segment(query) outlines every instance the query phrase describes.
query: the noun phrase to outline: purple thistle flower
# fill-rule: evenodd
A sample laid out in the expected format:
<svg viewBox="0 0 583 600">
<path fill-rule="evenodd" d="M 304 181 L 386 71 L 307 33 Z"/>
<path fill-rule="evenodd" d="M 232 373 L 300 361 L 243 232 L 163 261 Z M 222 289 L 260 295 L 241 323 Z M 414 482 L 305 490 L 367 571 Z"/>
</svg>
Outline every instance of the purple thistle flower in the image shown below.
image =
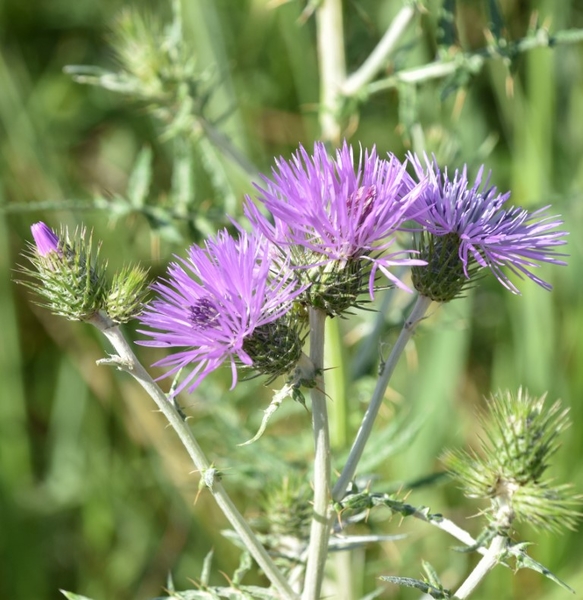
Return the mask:
<svg viewBox="0 0 583 600">
<path fill-rule="evenodd" d="M 52 229 L 51 229 L 43 222 L 39 222 L 31 225 L 31 232 L 35 242 L 37 251 L 40 256 L 44 257 L 53 252 L 58 252 L 59 238 Z"/>
<path fill-rule="evenodd" d="M 388 160 L 379 159 L 375 148 L 361 153 L 355 169 L 352 147 L 345 142 L 334 159 L 329 157 L 323 143 L 315 143 L 312 156 L 301 145 L 290 161 L 279 158 L 270 178 L 262 175 L 263 185 L 257 185 L 260 200 L 273 215 L 274 224 L 264 217 L 248 196 L 244 212 L 252 223 L 278 247 L 290 246 L 304 249 L 308 251 L 306 262 L 294 261 L 295 266 L 304 269 L 333 263 L 339 267 L 351 261 L 366 261 L 371 268 L 368 290 L 372 298 L 377 268 L 393 283 L 404 289 L 409 290 L 388 268 L 398 265 L 420 265 L 424 262 L 409 257 L 410 251 L 399 250 L 389 254 L 384 253 L 394 242 L 394 234 L 399 228 L 420 191 L 399 161 L 390 154 Z"/>
<path fill-rule="evenodd" d="M 484 166 L 481 167 L 473 184 L 468 181 L 466 166 L 460 171 L 456 170 L 451 180 L 446 170 L 440 171 L 434 156 L 432 161 L 425 155 L 426 169 L 417 157 L 410 153 L 408 157 L 420 181 L 425 181 L 425 187 L 412 208 L 417 213 L 413 218 L 430 236 L 434 236 L 432 253 L 441 252 L 440 256 L 430 257 L 420 248 L 422 257 L 428 260 L 426 280 L 439 270 L 432 262 L 439 261 L 444 262 L 444 254 L 454 250 L 458 255 L 454 262 L 461 266 L 461 271 L 467 282 L 475 271 L 486 267 L 490 269 L 502 285 L 515 294 L 521 293 L 502 270 L 503 266 L 522 279 L 526 276 L 549 291 L 553 287 L 532 273 L 530 269 L 540 267 L 539 263 L 566 264 L 553 248 L 565 244 L 566 231 L 556 230 L 564 223 L 557 217 L 545 215 L 548 206 L 533 212 L 517 207 L 503 208 L 511 193 L 498 194 L 496 186 L 489 186 L 490 174 L 483 180 Z M 447 256 L 450 267 L 452 257 Z M 421 272 L 423 268 L 414 270 Z"/>
<path fill-rule="evenodd" d="M 170 265 L 167 279 L 154 284 L 153 288 L 160 295 L 144 311 L 140 318 L 141 323 L 156 331 L 141 331 L 154 339 L 140 343 L 147 346 L 181 349 L 158 361 L 154 366 L 172 367 L 166 376 L 176 373 L 183 368 L 194 364 L 194 368 L 176 388 L 176 394 L 187 387 L 190 392 L 199 385 L 203 378 L 227 360 L 231 366 L 233 388 L 237 381 L 237 366 L 242 365 L 275 376 L 291 369 L 301 354 L 301 341 L 286 317 L 294 300 L 301 291 L 292 272 L 284 264 L 276 267 L 272 261 L 273 248 L 265 238 L 241 232 L 237 241 L 224 231 L 206 241 L 204 248 L 191 246 L 188 257 Z"/>
</svg>

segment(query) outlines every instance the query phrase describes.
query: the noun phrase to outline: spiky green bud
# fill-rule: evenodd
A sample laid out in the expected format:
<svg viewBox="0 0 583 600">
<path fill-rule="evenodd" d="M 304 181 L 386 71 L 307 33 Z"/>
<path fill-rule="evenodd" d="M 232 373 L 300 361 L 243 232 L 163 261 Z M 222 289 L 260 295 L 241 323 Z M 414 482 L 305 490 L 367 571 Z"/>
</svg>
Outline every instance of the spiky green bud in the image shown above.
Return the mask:
<svg viewBox="0 0 583 600">
<path fill-rule="evenodd" d="M 109 317 L 116 323 L 125 323 L 138 316 L 141 312 L 143 308 L 145 299 L 148 292 L 147 281 L 148 272 L 137 266 L 127 266 L 115 273 L 113 280 L 105 299 L 105 309 Z"/>
<path fill-rule="evenodd" d="M 416 248 L 419 253 L 419 258 L 428 262 L 426 266 L 412 266 L 412 281 L 415 288 L 420 294 L 434 301 L 444 303 L 461 296 L 475 279 L 475 275 L 478 268 L 477 264 L 469 265 L 467 274 L 464 270 L 464 264 L 459 258 L 460 240 L 458 235 L 454 233 L 443 236 L 437 236 L 424 231 L 418 234 Z"/>
<path fill-rule="evenodd" d="M 305 483 L 285 477 L 279 486 L 273 486 L 267 491 L 264 503 L 263 510 L 270 533 L 277 537 L 291 536 L 297 539 L 304 539 L 308 538 L 313 509 L 311 502 L 311 490 Z"/>
<path fill-rule="evenodd" d="M 559 447 L 558 437 L 569 425 L 568 410 L 561 410 L 559 401 L 545 407 L 546 394 L 539 398 L 532 397 L 520 388 L 516 395 L 506 392 L 493 395 L 489 403 L 489 415 L 482 418 L 484 431 L 480 453 L 459 451 L 446 454 L 445 461 L 451 473 L 461 483 L 467 497 L 489 499 L 491 504 L 486 512 L 497 527 L 509 527 L 513 521 L 527 522 L 538 528 L 552 530 L 572 527 L 581 514 L 577 508 L 582 498 L 573 494 L 570 485 L 555 485 L 543 480 L 543 475 L 549 464 L 549 460 Z"/>
<path fill-rule="evenodd" d="M 72 320 L 88 320 L 102 307 L 105 291 L 105 285 L 102 268 L 92 264 L 92 235 L 83 228 L 77 231 L 71 237 L 66 229 L 62 229 L 59 237 L 43 223 L 37 223 L 31 227 L 35 243 L 31 245 L 28 257 L 35 269 L 21 269 L 37 281 L 22 282 L 46 300 L 42 305 L 48 308 L 54 313 Z M 95 259 L 99 253 L 99 244 L 95 252 Z"/>
<path fill-rule="evenodd" d="M 277 376 L 287 373 L 293 369 L 300 359 L 304 342 L 304 338 L 300 335 L 300 330 L 295 320 L 284 317 L 258 327 L 244 340 L 243 349 L 251 358 L 253 362 L 252 369 L 262 374 L 270 376 L 267 383 L 273 381 Z M 246 367 L 242 363 L 240 367 Z"/>
<path fill-rule="evenodd" d="M 105 277 L 106 263 L 99 261 L 100 243 L 94 253 L 92 246 L 92 233 L 87 233 L 85 228 L 76 231 L 72 237 L 64 227 L 58 235 L 42 222 L 33 225 L 31 229 L 35 242 L 30 248 L 28 257 L 34 269 L 22 268 L 22 271 L 32 278 L 32 281 L 19 281 L 46 299 L 42 305 L 56 314 L 72 320 L 89 320 L 99 311 L 105 312 L 111 320 L 117 323 L 124 323 L 135 317 L 141 312 L 147 290 L 147 272 L 138 267 L 124 267 L 114 275 L 110 286 Z"/>
</svg>

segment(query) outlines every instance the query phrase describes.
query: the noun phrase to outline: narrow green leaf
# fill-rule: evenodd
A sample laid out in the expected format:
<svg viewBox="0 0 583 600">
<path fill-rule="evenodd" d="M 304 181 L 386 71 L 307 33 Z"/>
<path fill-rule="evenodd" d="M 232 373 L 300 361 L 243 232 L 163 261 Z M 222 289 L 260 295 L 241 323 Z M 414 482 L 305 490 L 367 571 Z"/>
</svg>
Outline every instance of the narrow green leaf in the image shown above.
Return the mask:
<svg viewBox="0 0 583 600">
<path fill-rule="evenodd" d="M 145 202 L 151 184 L 152 174 L 152 151 L 150 147 L 146 146 L 140 150 L 133 169 L 128 180 L 127 192 L 127 196 L 132 206 L 138 210 L 142 208 Z"/>
<path fill-rule="evenodd" d="M 209 585 L 211 570 L 212 562 L 215 550 L 211 549 L 204 558 L 200 581 L 201 585 L 205 587 Z"/>
<path fill-rule="evenodd" d="M 448 590 L 443 590 L 431 585 L 426 582 L 412 578 L 389 576 L 381 576 L 380 579 L 386 581 L 405 587 L 417 589 L 424 593 L 429 594 L 432 598 L 441 599 L 447 599 L 451 598 L 451 592 Z"/>
<path fill-rule="evenodd" d="M 93 600 L 89 598 L 75 593 L 66 591 L 61 589 L 62 590 L 58 590 L 69 600 Z"/>
</svg>

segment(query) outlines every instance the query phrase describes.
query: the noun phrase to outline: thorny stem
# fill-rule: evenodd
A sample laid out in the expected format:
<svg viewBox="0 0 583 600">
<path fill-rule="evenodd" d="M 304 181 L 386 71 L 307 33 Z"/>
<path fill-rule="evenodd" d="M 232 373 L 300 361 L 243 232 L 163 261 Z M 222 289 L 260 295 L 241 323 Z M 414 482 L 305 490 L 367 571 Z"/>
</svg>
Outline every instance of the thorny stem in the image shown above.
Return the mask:
<svg viewBox="0 0 583 600">
<path fill-rule="evenodd" d="M 487 551 L 479 562 L 456 592 L 454 597 L 458 600 L 464 600 L 469 596 L 482 580 L 493 568 L 497 564 L 503 560 L 506 551 L 509 545 L 509 537 L 503 533 L 508 532 L 515 517 L 515 514 L 512 507 L 511 496 L 497 496 L 498 507 L 493 525 L 499 533 L 493 539 Z"/>
<path fill-rule="evenodd" d="M 334 500 L 339 501 L 344 497 L 348 484 L 353 478 L 365 446 L 371 434 L 374 422 L 384 398 L 385 391 L 388 385 L 391 376 L 402 353 L 420 321 L 423 317 L 432 301 L 426 297 L 419 295 L 409 317 L 405 322 L 402 330 L 385 364 L 381 375 L 378 380 L 370 402 L 354 442 L 343 470 L 333 489 L 332 494 Z"/>
<path fill-rule="evenodd" d="M 339 120 L 339 116 L 341 101 L 340 89 L 346 77 L 346 64 L 344 44 L 342 13 L 342 0 L 323 0 L 316 13 L 318 58 L 320 75 L 320 122 L 322 139 L 335 145 L 339 145 L 341 133 L 341 126 Z"/>
<path fill-rule="evenodd" d="M 474 52 L 440 60 L 422 66 L 400 71 L 390 77 L 370 83 L 366 88 L 366 94 L 371 95 L 389 89 L 397 87 L 400 83 L 418 83 L 451 75 L 459 69 L 466 69 L 473 73 L 477 73 L 482 67 L 486 60 L 494 58 L 507 58 L 535 48 L 555 46 L 561 44 L 580 43 L 583 39 L 583 30 L 566 30 L 558 32 L 551 36 L 546 30 L 541 28 L 534 34 L 507 45 L 503 53 L 495 48 L 487 47 Z"/>
<path fill-rule="evenodd" d="M 378 44 L 358 70 L 348 77 L 342 86 L 341 91 L 346 97 L 351 97 L 357 95 L 364 86 L 372 81 L 374 77 L 383 67 L 388 57 L 394 49 L 397 43 L 408 26 L 415 14 L 415 7 L 411 5 L 407 6 L 403 6 L 396 16 Z"/>
<path fill-rule="evenodd" d="M 136 357 L 127 341 L 118 327 L 106 316 L 98 314 L 89 321 L 106 336 L 118 354 L 110 360 L 101 361 L 102 364 L 112 364 L 130 374 L 145 390 L 152 398 L 180 439 L 201 476 L 212 467 L 196 440 L 190 428 L 164 393 L 146 371 Z M 206 484 L 221 509 L 247 549 L 284 600 L 297 600 L 297 596 L 287 582 L 236 507 L 219 481 L 220 477 L 216 476 L 211 484 Z"/>
<path fill-rule="evenodd" d="M 315 447 L 313 485 L 314 489 L 313 510 L 305 580 L 302 600 L 319 600 L 327 555 L 332 516 L 332 509 L 330 501 L 330 480 L 331 476 L 330 443 L 325 391 L 324 387 L 323 370 L 325 323 L 326 315 L 324 311 L 312 308 L 310 312 L 310 358 L 316 371 L 316 386 L 311 389 L 313 431 Z"/>
<path fill-rule="evenodd" d="M 467 531 L 460 527 L 452 521 L 446 518 L 442 517 L 438 519 L 428 517 L 426 513 L 421 510 L 417 510 L 411 514 L 415 518 L 434 526 L 450 535 L 460 541 L 468 547 L 472 547 L 476 546 L 477 542 Z M 484 554 L 488 551 L 485 548 L 480 546 L 476 550 L 479 554 Z"/>
<path fill-rule="evenodd" d="M 465 600 L 473 591 L 481 581 L 494 566 L 499 563 L 508 545 L 508 538 L 503 535 L 497 535 L 493 540 L 488 550 L 467 578 L 456 592 L 454 596 L 455 600 Z"/>
</svg>

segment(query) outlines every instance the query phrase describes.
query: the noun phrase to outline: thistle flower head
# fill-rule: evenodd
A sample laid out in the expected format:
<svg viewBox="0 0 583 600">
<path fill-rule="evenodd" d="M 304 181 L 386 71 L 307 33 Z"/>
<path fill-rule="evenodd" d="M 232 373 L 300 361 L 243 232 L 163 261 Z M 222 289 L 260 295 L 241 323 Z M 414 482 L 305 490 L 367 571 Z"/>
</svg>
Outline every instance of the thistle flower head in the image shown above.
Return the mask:
<svg viewBox="0 0 583 600">
<path fill-rule="evenodd" d="M 492 521 L 499 527 L 509 527 L 514 520 L 527 522 L 538 528 L 557 530 L 563 527 L 572 528 L 580 513 L 575 507 L 580 503 L 580 498 L 572 495 L 570 485 L 553 485 L 542 478 L 549 465 L 549 460 L 559 447 L 558 437 L 569 425 L 567 410 L 561 410 L 559 402 L 545 406 L 545 396 L 533 398 L 521 388 L 515 396 L 508 392 L 495 394 L 489 402 L 489 415 L 482 419 L 485 434 L 482 440 L 480 453 L 459 451 L 446 454 L 446 463 L 452 474 L 462 485 L 468 497 L 489 499 L 491 503 L 487 513 Z"/>
<path fill-rule="evenodd" d="M 362 292 L 362 282 L 368 275 L 368 292 L 373 296 L 376 273 L 378 269 L 395 285 L 407 289 L 389 269 L 396 265 L 425 264 L 410 257 L 407 251 L 386 252 L 394 244 L 394 235 L 401 225 L 409 209 L 418 196 L 421 186 L 415 185 L 402 164 L 393 155 L 387 160 L 380 160 L 375 149 L 361 153 L 355 166 L 352 148 L 345 142 L 334 158 L 328 156 L 324 144 L 316 142 L 312 156 L 301 145 L 290 161 L 278 159 L 270 177 L 262 176 L 263 184 L 257 186 L 260 200 L 273 216 L 273 223 L 262 215 L 248 197 L 245 212 L 252 223 L 278 247 L 289 248 L 293 265 L 299 272 L 299 277 L 309 283 L 314 306 L 324 307 L 330 314 L 337 314 L 354 303 L 355 296 Z M 339 306 L 335 306 L 329 298 L 334 295 L 343 297 Z M 325 298 L 321 306 L 316 302 L 321 291 Z"/>
<path fill-rule="evenodd" d="M 425 169 L 416 155 L 410 154 L 409 159 L 419 180 L 426 182 L 410 213 L 412 217 L 423 229 L 418 236 L 419 257 L 428 262 L 427 268 L 413 267 L 413 283 L 420 293 L 440 302 L 445 302 L 458 296 L 480 268 L 489 268 L 504 287 L 516 294 L 521 293 L 504 272 L 503 267 L 521 278 L 525 276 L 546 289 L 551 289 L 550 285 L 531 271 L 542 263 L 565 265 L 555 248 L 566 243 L 564 238 L 568 233 L 557 229 L 563 224 L 559 218 L 546 215 L 547 207 L 533 212 L 517 207 L 504 207 L 511 193 L 500 194 L 495 187 L 489 185 L 490 174 L 484 178 L 484 166 L 481 167 L 473 184 L 468 179 L 466 167 L 460 172 L 456 170 L 452 178 L 438 167 L 434 157 L 432 162 L 425 155 Z"/>
<path fill-rule="evenodd" d="M 302 344 L 298 325 L 288 316 L 294 300 L 302 291 L 292 273 L 285 264 L 277 264 L 272 261 L 274 249 L 264 237 L 242 232 L 236 240 L 225 231 L 207 241 L 204 248 L 191 246 L 188 257 L 170 265 L 167 278 L 152 285 L 158 296 L 144 311 L 140 318 L 141 323 L 152 329 L 140 331 L 153 338 L 140 344 L 165 348 L 177 348 L 175 352 L 157 362 L 156 366 L 171 367 L 167 375 L 176 373 L 185 367 L 193 367 L 185 378 L 175 389 L 174 394 L 187 387 L 190 392 L 199 385 L 202 379 L 225 362 L 231 365 L 233 388 L 237 381 L 237 366 L 248 367 L 272 378 L 293 368 L 300 356 Z"/>
</svg>

